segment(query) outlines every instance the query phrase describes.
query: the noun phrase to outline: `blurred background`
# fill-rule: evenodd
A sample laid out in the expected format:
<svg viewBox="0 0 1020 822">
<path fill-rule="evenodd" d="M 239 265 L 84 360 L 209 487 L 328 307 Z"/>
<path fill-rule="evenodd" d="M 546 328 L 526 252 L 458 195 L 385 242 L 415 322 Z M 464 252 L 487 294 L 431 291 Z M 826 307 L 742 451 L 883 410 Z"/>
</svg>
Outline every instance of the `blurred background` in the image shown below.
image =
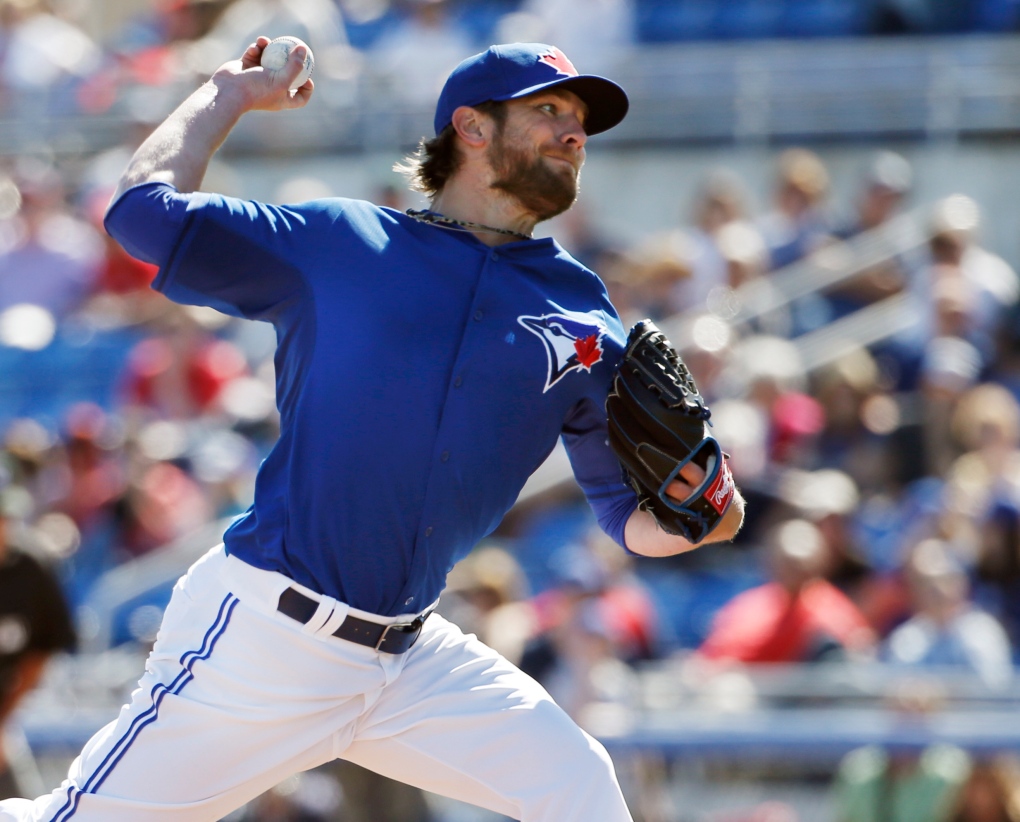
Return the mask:
<svg viewBox="0 0 1020 822">
<path fill-rule="evenodd" d="M 614 77 L 631 93 L 632 113 L 620 127 L 591 141 L 578 207 L 542 228 L 603 277 L 626 323 L 653 317 L 689 361 L 749 506 L 746 526 L 735 542 L 660 561 L 629 557 L 599 534 L 559 449 L 537 473 L 500 529 L 454 570 L 440 609 L 536 676 L 581 724 L 610 747 L 638 822 L 1020 822 L 1020 335 L 1020 36 L 1020 0 L 0 0 L 0 717 L 4 730 L 0 795 L 52 790 L 88 735 L 113 718 L 140 673 L 174 581 L 251 501 L 255 469 L 276 438 L 271 327 L 173 305 L 147 289 L 155 270 L 132 259 L 102 231 L 101 217 L 117 178 L 137 144 L 191 89 L 260 34 L 301 36 L 316 53 L 314 100 L 301 112 L 247 115 L 212 163 L 204 188 L 278 204 L 337 194 L 401 208 L 422 206 L 390 168 L 431 129 L 433 103 L 450 68 L 495 41 L 557 43 L 581 71 Z M 493 822 L 495 816 L 395 785 L 341 763 L 292 778 L 228 818 L 234 822 Z"/>
</svg>

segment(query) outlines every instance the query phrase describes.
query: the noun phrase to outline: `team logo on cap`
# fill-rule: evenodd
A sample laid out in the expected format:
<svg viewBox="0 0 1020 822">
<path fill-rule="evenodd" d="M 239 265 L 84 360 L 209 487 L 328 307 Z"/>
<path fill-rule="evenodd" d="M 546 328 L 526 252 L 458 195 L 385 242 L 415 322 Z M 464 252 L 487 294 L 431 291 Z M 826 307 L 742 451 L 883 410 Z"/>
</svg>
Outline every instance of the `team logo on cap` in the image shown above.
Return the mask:
<svg viewBox="0 0 1020 822">
<path fill-rule="evenodd" d="M 557 72 L 566 76 L 578 76 L 579 73 L 564 53 L 557 48 L 551 46 L 551 51 L 538 57 L 539 61 L 554 68 Z"/>
<path fill-rule="evenodd" d="M 547 353 L 548 371 L 543 394 L 570 372 L 582 370 L 590 373 L 592 366 L 601 361 L 603 356 L 602 340 L 607 329 L 599 311 L 582 312 L 568 311 L 549 301 L 555 312 L 538 316 L 519 316 L 518 322 L 538 337 L 543 343 Z"/>
</svg>

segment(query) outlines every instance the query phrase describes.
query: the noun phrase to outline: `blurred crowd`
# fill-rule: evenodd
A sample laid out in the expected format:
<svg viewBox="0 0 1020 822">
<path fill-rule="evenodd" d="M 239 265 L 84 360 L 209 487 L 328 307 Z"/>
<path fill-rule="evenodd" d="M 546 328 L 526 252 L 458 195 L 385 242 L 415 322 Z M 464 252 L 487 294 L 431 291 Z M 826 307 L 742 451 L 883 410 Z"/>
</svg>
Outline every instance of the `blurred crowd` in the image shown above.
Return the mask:
<svg viewBox="0 0 1020 822">
<path fill-rule="evenodd" d="M 852 198 L 834 203 L 827 167 L 814 151 L 797 147 L 776 153 L 771 198 L 765 209 L 753 209 L 743 181 L 730 170 L 710 170 L 673 229 L 614 244 L 581 206 L 552 229 L 570 251 L 602 275 L 627 325 L 647 315 L 669 330 L 713 410 L 713 425 L 748 501 L 747 524 L 734 543 L 654 562 L 628 556 L 598 532 L 576 491 L 566 486 L 530 502 L 454 571 L 441 609 L 540 680 L 583 725 L 601 706 L 633 702 L 645 662 L 678 658 L 707 683 L 737 667 L 767 663 L 881 662 L 911 670 L 954 668 L 969 672 L 992 694 L 1010 689 L 1020 646 L 1020 334 L 1020 280 L 1007 261 L 982 245 L 980 204 L 960 193 L 929 204 L 912 201 L 913 169 L 897 152 L 877 151 L 862 169 Z M 149 288 L 156 270 L 131 258 L 101 230 L 101 216 L 110 191 L 102 155 L 71 169 L 28 157 L 6 163 L 0 184 L 0 514 L 10 545 L 53 570 L 85 642 L 96 628 L 88 607 L 103 574 L 249 505 L 256 467 L 276 438 L 272 328 L 170 303 Z M 918 819 L 980 819 L 949 814 L 961 787 L 993 765 L 954 750 L 948 758 L 886 763 L 883 752 L 857 752 L 836 782 L 849 809 L 897 768 L 917 778 L 929 764 L 944 783 Z M 158 598 L 127 614 L 113 642 L 150 643 L 158 620 Z M 101 392 L 81 396 L 79 374 L 112 338 L 118 362 Z M 57 376 L 38 394 L 39 362 Z M 654 796 L 639 768 L 635 796 Z M 245 819 L 285 818 L 250 808 Z M 403 194 L 386 190 L 387 203 L 400 208 Z"/>
<path fill-rule="evenodd" d="M 383 91 L 412 103 L 431 103 L 448 72 L 460 59 L 495 42 L 551 42 L 560 46 L 578 66 L 596 73 L 612 65 L 622 45 L 706 39 L 849 36 L 962 32 L 1009 32 L 1020 28 L 1020 4 L 1013 0 L 709 0 L 167 0 L 90 3 L 80 0 L 1 0 L 0 5 L 0 112 L 22 123 L 44 116 L 108 114 L 144 122 L 159 118 L 178 96 L 163 90 L 204 77 L 261 33 L 298 35 L 314 46 L 317 76 L 332 80 L 322 94 L 349 98 L 355 88 L 373 93 Z"/>
<path fill-rule="evenodd" d="M 713 410 L 713 426 L 748 502 L 747 525 L 734 543 L 655 562 L 629 556 L 598 533 L 575 489 L 563 486 L 528 503 L 453 572 L 441 609 L 540 680 L 583 726 L 604 707 L 638 701 L 645 664 L 678 659 L 687 675 L 707 684 L 750 665 L 883 663 L 905 671 L 958 669 L 995 695 L 1012 689 L 1020 643 L 1020 278 L 1003 258 L 982 243 L 982 205 L 964 194 L 918 203 L 910 162 L 893 151 L 877 151 L 861 170 L 851 197 L 837 202 L 824 160 L 806 147 L 776 151 L 769 202 L 756 208 L 745 181 L 727 168 L 707 172 L 691 202 L 678 203 L 675 228 L 616 242 L 582 204 L 556 221 L 553 233 L 569 251 L 603 277 L 626 325 L 649 316 L 670 332 Z M 412 103 L 434 100 L 441 79 L 460 58 L 493 40 L 550 40 L 594 72 L 621 44 L 652 40 L 654 15 L 676 15 L 690 4 L 623 0 L 161 0 L 99 40 L 86 33 L 88 5 L 66 0 L 0 0 L 0 114 L 107 113 L 125 105 L 140 131 L 109 152 L 58 163 L 45 153 L 0 161 L 0 549 L 0 584 L 25 571 L 25 556 L 53 574 L 82 643 L 95 642 L 95 587 L 105 574 L 249 506 L 256 468 L 277 437 L 272 328 L 170 303 L 148 288 L 157 271 L 129 256 L 101 230 L 102 212 L 133 145 L 166 107 L 156 90 L 211 72 L 234 46 L 264 31 L 293 33 L 315 44 L 317 68 L 340 88 L 371 70 L 372 84 Z M 1020 822 L 1018 762 L 939 747 L 911 757 L 865 748 L 847 757 L 832 787 L 842 822 Z M 434 819 L 419 794 L 341 769 L 291 779 L 236 816 L 236 820 L 357 819 L 360 794 L 374 821 Z M 1020 15 L 1017 1 L 815 3 L 858 10 L 860 33 L 1013 29 Z M 6 621 L 0 598 L 0 685 L 6 690 L 18 662 L 74 647 L 73 633 L 51 616 L 47 643 L 27 650 Z M 647 761 L 624 769 L 641 820 L 666 819 L 653 768 Z M 162 592 L 125 615 L 110 641 L 148 646 L 157 626 Z M 792 809 L 763 805 L 729 822 L 794 822 Z M 405 195 L 387 188 L 379 202 L 402 209 Z M 796 4 L 729 3 L 749 10 Z M 0 723 L 14 707 L 0 692 Z"/>
</svg>

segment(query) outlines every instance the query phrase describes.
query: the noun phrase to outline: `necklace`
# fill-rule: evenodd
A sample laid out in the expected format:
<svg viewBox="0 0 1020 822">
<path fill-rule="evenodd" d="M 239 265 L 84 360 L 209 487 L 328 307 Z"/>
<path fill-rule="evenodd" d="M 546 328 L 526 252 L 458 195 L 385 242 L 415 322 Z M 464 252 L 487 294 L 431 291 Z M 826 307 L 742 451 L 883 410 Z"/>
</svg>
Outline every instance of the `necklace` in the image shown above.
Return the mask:
<svg viewBox="0 0 1020 822">
<path fill-rule="evenodd" d="M 531 236 L 523 233 L 508 229 L 493 227 L 469 221 L 452 218 L 426 210 L 417 211 L 409 208 L 405 213 L 413 219 L 426 223 L 453 230 L 462 230 L 470 232 L 487 232 L 514 237 L 521 240 L 531 240 Z"/>
</svg>

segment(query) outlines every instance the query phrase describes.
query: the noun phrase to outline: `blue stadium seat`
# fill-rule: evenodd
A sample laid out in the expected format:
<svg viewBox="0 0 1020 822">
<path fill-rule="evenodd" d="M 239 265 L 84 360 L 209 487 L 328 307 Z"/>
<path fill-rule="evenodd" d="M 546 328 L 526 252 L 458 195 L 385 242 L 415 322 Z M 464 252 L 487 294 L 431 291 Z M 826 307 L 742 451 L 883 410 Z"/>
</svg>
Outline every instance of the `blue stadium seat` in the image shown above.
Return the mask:
<svg viewBox="0 0 1020 822">
<path fill-rule="evenodd" d="M 107 409 L 113 406 L 118 385 L 130 348 L 138 338 L 130 332 L 110 332 L 96 335 L 85 341 L 58 336 L 51 345 L 40 351 L 28 351 L 0 346 L 0 430 L 15 417 L 30 416 L 50 421 L 56 427 L 68 407 L 79 401 L 91 401 Z"/>
<path fill-rule="evenodd" d="M 775 37 L 779 32 L 785 4 L 783 0 L 732 0 L 732 2 L 722 3 L 716 16 L 714 30 L 717 37 L 721 39 L 763 39 Z"/>
<path fill-rule="evenodd" d="M 1020 0 L 975 0 L 973 11 L 973 27 L 979 31 L 1002 32 L 1016 31 L 1020 26 Z"/>
<path fill-rule="evenodd" d="M 543 511 L 533 516 L 527 523 L 515 544 L 515 555 L 527 578 L 532 593 L 538 593 L 554 585 L 557 580 L 549 561 L 559 549 L 582 540 L 587 530 L 596 523 L 586 502 L 573 506 L 566 506 Z"/>
<path fill-rule="evenodd" d="M 668 42 L 711 39 L 718 11 L 724 3 L 720 0 L 636 0 L 636 28 L 638 40 L 642 42 Z"/>
<path fill-rule="evenodd" d="M 638 39 L 643 42 L 672 42 L 688 40 L 725 39 L 764 39 L 776 37 L 825 37 L 858 35 L 866 32 L 868 23 L 868 4 L 859 0 L 636 0 L 636 17 Z M 990 3 L 1020 2 L 1020 0 L 984 0 Z"/>
<path fill-rule="evenodd" d="M 363 22 L 355 22 L 349 18 L 345 19 L 345 27 L 350 45 L 359 50 L 369 50 L 383 34 L 399 22 L 399 16 L 391 8 L 384 14 L 374 19 Z"/>
<path fill-rule="evenodd" d="M 503 16 L 514 11 L 519 4 L 510 0 L 471 0 L 471 2 L 462 2 L 454 10 L 454 16 L 456 20 L 478 43 L 480 48 L 484 48 L 495 42 L 494 36 L 496 27 Z"/>
<path fill-rule="evenodd" d="M 782 36 L 802 38 L 807 37 L 821 37 L 850 36 L 860 34 L 865 31 L 867 23 L 866 5 L 858 0 L 786 0 L 786 7 L 783 13 L 779 31 Z"/>
</svg>

